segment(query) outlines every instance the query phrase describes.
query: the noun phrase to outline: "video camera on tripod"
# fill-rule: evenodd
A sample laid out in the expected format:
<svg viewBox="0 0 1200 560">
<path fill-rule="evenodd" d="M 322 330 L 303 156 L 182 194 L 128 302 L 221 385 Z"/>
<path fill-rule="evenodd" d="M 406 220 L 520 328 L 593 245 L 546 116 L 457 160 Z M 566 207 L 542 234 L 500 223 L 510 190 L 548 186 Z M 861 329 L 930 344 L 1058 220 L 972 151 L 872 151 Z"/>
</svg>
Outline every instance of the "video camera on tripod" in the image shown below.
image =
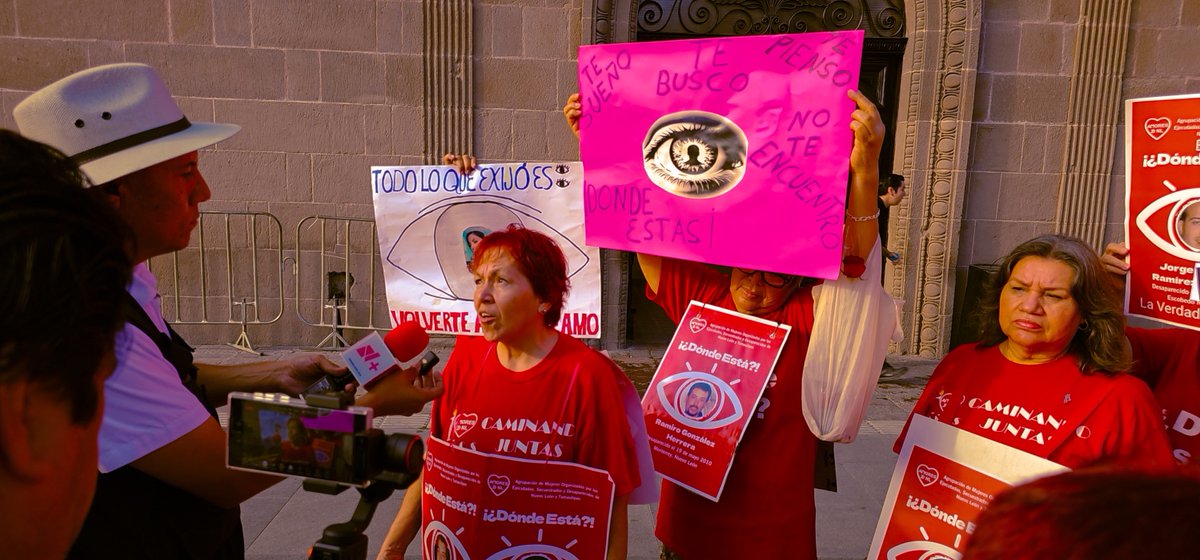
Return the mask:
<svg viewBox="0 0 1200 560">
<path fill-rule="evenodd" d="M 363 532 L 369 524 L 378 505 L 398 489 L 405 489 L 417 479 L 423 466 L 424 444 L 416 434 L 389 434 L 372 427 L 373 412 L 370 408 L 352 406 L 353 396 L 341 389 L 351 380 L 325 378 L 307 390 L 302 398 L 270 393 L 234 393 L 230 394 L 227 464 L 230 468 L 304 477 L 303 488 L 309 491 L 336 495 L 353 485 L 362 494 L 350 521 L 329 525 L 310 551 L 309 558 L 317 560 L 366 560 L 367 539 Z M 439 360 L 436 354 L 427 351 L 418 368 L 421 376 L 428 375 Z M 370 383 L 348 359 L 355 380 Z M 376 379 L 392 369 L 377 368 L 368 376 Z M 361 341 L 347 352 L 362 353 L 358 346 L 367 347 L 371 342 Z M 391 354 L 380 339 L 376 354 Z M 429 339 L 426 334 L 424 340 L 407 358 L 414 357 Z M 387 355 L 393 365 L 398 363 L 393 355 Z M 392 334 L 409 324 L 401 324 Z"/>
</svg>

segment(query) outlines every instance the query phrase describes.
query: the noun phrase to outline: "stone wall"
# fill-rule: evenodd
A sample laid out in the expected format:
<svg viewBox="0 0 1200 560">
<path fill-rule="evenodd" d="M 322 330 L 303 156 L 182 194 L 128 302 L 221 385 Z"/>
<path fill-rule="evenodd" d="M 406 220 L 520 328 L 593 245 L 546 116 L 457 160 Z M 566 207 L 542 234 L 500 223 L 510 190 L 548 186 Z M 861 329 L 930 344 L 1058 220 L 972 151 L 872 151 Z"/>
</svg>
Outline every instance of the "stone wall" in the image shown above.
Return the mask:
<svg viewBox="0 0 1200 560">
<path fill-rule="evenodd" d="M 957 308 L 962 307 L 968 266 L 993 263 L 1020 242 L 1040 234 L 1058 232 L 1079 235 L 1100 250 L 1104 243 L 1123 238 L 1124 201 L 1123 98 L 1198 92 L 1197 67 L 1200 63 L 1185 47 L 1199 39 L 1200 5 L 1184 0 L 1052 0 L 1048 2 L 1015 2 L 986 0 L 980 5 L 982 21 L 971 127 L 970 150 L 955 271 Z M 921 236 L 918 224 L 911 224 L 908 234 Z"/>
<path fill-rule="evenodd" d="M 298 232 L 302 220 L 316 215 L 373 220 L 368 166 L 433 163 L 443 151 L 473 151 L 486 161 L 578 159 L 577 143 L 558 115 L 562 100 L 575 89 L 574 62 L 582 19 L 580 1 L 525 0 L 459 2 L 465 16 L 449 12 L 452 2 L 409 0 L 286 1 L 282 0 L 0 0 L 0 127 L 15 128 L 11 109 L 30 92 L 75 71 L 110 62 L 144 62 L 159 69 L 190 120 L 239 123 L 243 132 L 201 154 L 201 166 L 214 194 L 203 210 L 268 213 L 278 218 L 281 235 L 269 224 L 249 225 L 245 218 L 231 219 L 230 250 L 206 254 L 202 275 L 197 233 L 189 250 L 151 260 L 164 294 L 181 293 L 166 300 L 167 318 L 220 323 L 241 319 L 241 307 L 228 307 L 231 277 L 235 297 L 259 294 L 258 320 L 280 319 L 273 324 L 248 327 L 252 344 L 315 344 L 331 330 L 304 325 L 297 312 L 311 322 L 332 320 L 332 310 L 325 308 L 325 271 L 349 270 L 356 278 L 347 311 L 352 324 L 368 324 L 373 263 L 377 297 L 383 293 L 370 223 L 336 224 L 323 230 L 312 220 Z M 475 83 L 458 108 L 470 117 L 464 121 L 441 121 L 430 87 L 457 82 Z M 179 328 L 194 343 L 230 342 L 238 336 L 237 327 L 211 324 Z M 205 219 L 205 243 L 224 244 L 227 229 L 221 219 Z M 470 64 L 435 64 L 430 61 L 465 49 Z M 249 234 L 256 233 L 268 252 L 251 257 Z M 386 307 L 375 307 L 374 325 L 387 328 Z M 468 128 L 439 135 L 427 135 L 432 128 Z M 209 279 L 206 297 L 199 279 Z"/>
<path fill-rule="evenodd" d="M 193 249 L 168 258 L 152 263 L 167 294 L 179 285 L 178 319 L 224 323 L 241 315 L 226 299 L 259 289 L 261 321 L 280 315 L 277 323 L 249 328 L 254 344 L 314 344 L 330 329 L 307 326 L 324 312 L 326 271 L 349 270 L 356 278 L 347 311 L 353 323 L 387 326 L 386 308 L 369 309 L 371 277 L 379 272 L 369 220 L 374 216 L 365 172 L 369 165 L 431 163 L 444 151 L 472 151 L 486 161 L 576 159 L 578 146 L 558 115 L 562 100 L 575 89 L 575 54 L 584 25 L 591 31 L 593 2 L 542 0 L 308 0 L 0 0 L 0 126 L 13 128 L 11 109 L 32 90 L 88 66 L 123 61 L 146 62 L 159 68 L 191 119 L 240 123 L 242 133 L 202 153 L 202 167 L 215 195 L 207 210 L 269 213 L 279 218 L 281 236 L 268 224 L 231 223 L 231 268 L 220 250 L 203 262 L 210 287 L 204 314 L 199 254 Z M 1200 2 L 1182 0 L 1053 0 L 1038 3 L 1007 0 L 906 0 L 910 40 L 903 83 L 896 169 L 910 177 L 910 199 L 894 212 L 892 239 L 903 239 L 902 274 L 890 274 L 888 287 L 906 302 L 907 341 L 896 349 L 933 356 L 946 351 L 955 296 L 961 300 L 968 265 L 992 262 L 1018 243 L 1037 234 L 1081 227 L 1100 244 L 1123 236 L 1123 160 L 1120 111 L 1094 117 L 1080 101 L 1200 92 L 1200 58 L 1191 52 L 1200 38 Z M 196 343 L 233 341 L 237 327 L 202 325 L 180 329 Z M 283 257 L 247 254 L 251 232 L 272 239 L 263 244 Z M 361 220 L 323 229 L 305 218 L 318 215 Z M 470 84 L 466 99 L 454 101 L 437 96 L 456 84 Z M 205 221 L 206 242 L 226 238 L 223 223 Z M 1077 169 L 1081 149 L 1102 152 L 1087 170 Z M 626 21 L 636 2 L 604 2 Z M 1084 80 L 1096 71 L 1120 71 L 1109 82 Z M 466 120 L 444 119 L 443 108 L 466 113 Z M 1089 121 L 1085 130 L 1070 129 L 1070 119 Z M 1100 70 L 1083 64 L 1099 60 Z"/>
</svg>

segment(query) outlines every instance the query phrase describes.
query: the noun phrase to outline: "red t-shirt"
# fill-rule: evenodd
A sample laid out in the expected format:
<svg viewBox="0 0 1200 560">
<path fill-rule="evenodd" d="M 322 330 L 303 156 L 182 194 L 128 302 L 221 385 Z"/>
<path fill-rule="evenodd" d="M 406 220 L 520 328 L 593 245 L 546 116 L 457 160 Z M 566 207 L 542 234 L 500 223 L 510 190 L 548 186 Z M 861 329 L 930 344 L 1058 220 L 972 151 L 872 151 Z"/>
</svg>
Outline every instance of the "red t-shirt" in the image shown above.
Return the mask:
<svg viewBox="0 0 1200 560">
<path fill-rule="evenodd" d="M 1151 386 L 1163 412 L 1163 419 L 1172 445 L 1175 460 L 1181 464 L 1200 463 L 1192 458 L 1200 456 L 1200 332 L 1178 328 L 1144 329 L 1129 327 L 1126 332 L 1132 344 L 1134 361 L 1133 374 L 1143 379 Z"/>
<path fill-rule="evenodd" d="M 614 482 L 617 497 L 626 495 L 640 484 L 636 454 L 617 383 L 618 377 L 624 375 L 613 362 L 570 336 L 560 334 L 556 345 L 544 359 L 531 369 L 519 372 L 511 371 L 500 364 L 494 345 L 481 337 L 459 337 L 443 372 L 444 394 L 435 404 L 431 419 L 431 434 L 454 444 L 482 452 L 515 457 L 577 463 L 608 471 Z"/>
<path fill-rule="evenodd" d="M 792 330 L 760 404 L 739 445 L 719 504 L 663 480 L 655 535 L 672 551 L 689 560 L 743 558 L 815 558 L 815 508 L 813 491 L 815 439 L 802 415 L 801 376 L 813 319 L 813 302 L 809 286 L 797 290 L 779 309 L 760 318 L 790 325 Z M 702 264 L 663 258 L 658 294 L 647 291 L 647 297 L 661 306 L 677 325 L 691 299 L 733 310 L 729 276 Z"/>
<path fill-rule="evenodd" d="M 911 413 L 919 414 L 1050 460 L 1073 469 L 1095 464 L 1117 463 L 1122 465 L 1155 468 L 1171 466 L 1170 448 L 1152 394 L 1143 382 L 1125 373 L 1112 376 L 1083 374 L 1070 355 L 1043 364 L 1029 365 L 1015 363 L 1004 357 L 997 346 L 985 348 L 971 343 L 955 349 L 941 361 Z M 908 429 L 907 423 L 894 447 L 898 451 Z"/>
</svg>

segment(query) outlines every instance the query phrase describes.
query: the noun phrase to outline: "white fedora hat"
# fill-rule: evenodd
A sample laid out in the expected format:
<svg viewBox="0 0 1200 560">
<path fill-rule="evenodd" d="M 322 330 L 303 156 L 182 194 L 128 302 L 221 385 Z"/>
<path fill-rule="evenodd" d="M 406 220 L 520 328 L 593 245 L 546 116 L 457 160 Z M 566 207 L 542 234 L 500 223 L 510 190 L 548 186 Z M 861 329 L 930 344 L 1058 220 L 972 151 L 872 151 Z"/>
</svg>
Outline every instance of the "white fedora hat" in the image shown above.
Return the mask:
<svg viewBox="0 0 1200 560">
<path fill-rule="evenodd" d="M 73 159 L 94 184 L 99 185 L 226 139 L 240 130 L 238 125 L 188 122 L 155 69 L 143 64 L 126 63 L 94 67 L 68 76 L 33 93 L 14 108 L 14 116 L 21 134 L 57 148 Z"/>
</svg>

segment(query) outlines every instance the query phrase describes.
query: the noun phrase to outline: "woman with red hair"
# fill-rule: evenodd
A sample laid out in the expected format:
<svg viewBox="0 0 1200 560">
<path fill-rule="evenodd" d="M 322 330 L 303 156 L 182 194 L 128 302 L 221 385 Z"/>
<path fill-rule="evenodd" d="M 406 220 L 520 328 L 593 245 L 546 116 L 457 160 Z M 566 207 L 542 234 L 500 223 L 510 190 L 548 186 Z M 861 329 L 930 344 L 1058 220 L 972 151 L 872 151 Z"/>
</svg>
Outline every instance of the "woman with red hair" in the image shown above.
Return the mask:
<svg viewBox="0 0 1200 560">
<path fill-rule="evenodd" d="M 607 358 L 572 337 L 556 330 L 569 286 L 565 256 L 547 235 L 515 225 L 486 235 L 475 248 L 471 269 L 475 282 L 474 303 L 483 337 L 460 336 L 443 372 L 444 394 L 433 406 L 430 435 L 458 446 L 513 457 L 570 462 L 606 470 L 614 480 L 615 494 L 609 534 L 608 558 L 625 558 L 627 542 L 627 496 L 640 484 L 636 452 L 617 383 L 623 373 Z M 420 491 L 407 492 L 400 510 L 384 542 L 379 558 L 401 558 L 420 528 Z M 529 433 L 511 433 L 503 429 L 452 429 L 460 416 L 502 427 L 507 419 L 523 419 L 574 426 L 516 446 L 515 440 L 531 440 Z"/>
</svg>

